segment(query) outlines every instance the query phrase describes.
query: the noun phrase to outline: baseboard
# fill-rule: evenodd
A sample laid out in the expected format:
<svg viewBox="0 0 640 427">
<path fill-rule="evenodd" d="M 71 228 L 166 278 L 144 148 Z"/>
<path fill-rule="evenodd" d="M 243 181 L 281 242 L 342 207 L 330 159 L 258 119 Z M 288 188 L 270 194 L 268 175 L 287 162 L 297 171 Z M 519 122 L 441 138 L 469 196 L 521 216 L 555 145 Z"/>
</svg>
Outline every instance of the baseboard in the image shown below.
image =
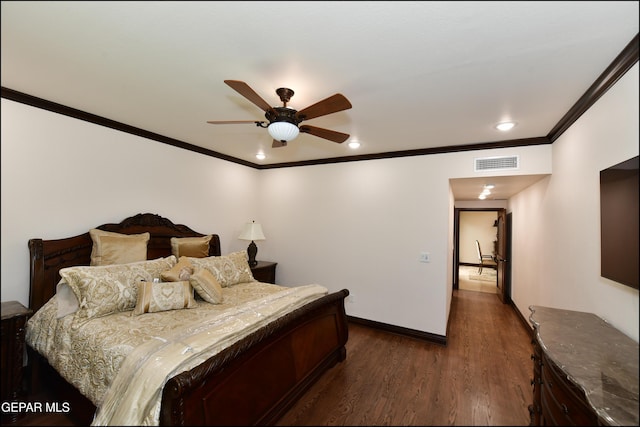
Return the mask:
<svg viewBox="0 0 640 427">
<path fill-rule="evenodd" d="M 480 264 L 478 263 L 471 263 L 461 262 L 460 261 L 459 266 L 465 266 L 477 268 L 479 269 L 480 268 Z M 482 267 L 484 268 L 497 269 L 497 265 L 495 264 L 486 264 Z"/>
<path fill-rule="evenodd" d="M 533 327 L 529 321 L 527 319 L 520 311 L 512 300 L 510 300 L 510 304 L 515 312 L 524 328 L 525 328 L 533 340 L 533 335 L 534 331 Z"/>
<path fill-rule="evenodd" d="M 347 316 L 347 320 L 352 323 L 360 324 L 366 326 L 386 331 L 392 333 L 433 343 L 446 346 L 447 342 L 446 336 L 438 335 L 416 330 L 383 323 L 351 316 Z"/>
</svg>

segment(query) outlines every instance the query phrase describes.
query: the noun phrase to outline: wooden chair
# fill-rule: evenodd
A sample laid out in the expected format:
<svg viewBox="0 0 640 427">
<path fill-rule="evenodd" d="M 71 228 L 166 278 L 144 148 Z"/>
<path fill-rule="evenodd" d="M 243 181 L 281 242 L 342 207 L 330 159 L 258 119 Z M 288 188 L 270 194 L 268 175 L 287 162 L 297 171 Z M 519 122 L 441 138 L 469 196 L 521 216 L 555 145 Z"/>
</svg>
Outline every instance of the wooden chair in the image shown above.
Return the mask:
<svg viewBox="0 0 640 427">
<path fill-rule="evenodd" d="M 486 265 L 495 265 L 495 262 L 492 255 L 484 254 L 482 254 L 481 248 L 480 244 L 478 240 L 475 240 L 475 241 L 479 263 L 479 269 L 478 274 L 481 275 L 482 273 L 483 268 L 485 265 L 485 262 L 490 262 Z"/>
</svg>

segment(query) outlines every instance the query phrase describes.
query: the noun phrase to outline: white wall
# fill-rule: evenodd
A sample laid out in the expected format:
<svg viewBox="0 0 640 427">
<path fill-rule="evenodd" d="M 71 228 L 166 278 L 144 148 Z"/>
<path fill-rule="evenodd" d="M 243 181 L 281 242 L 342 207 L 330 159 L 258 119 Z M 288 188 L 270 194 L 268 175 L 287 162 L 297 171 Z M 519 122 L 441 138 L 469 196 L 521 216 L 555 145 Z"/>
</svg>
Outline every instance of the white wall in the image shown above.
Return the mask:
<svg viewBox="0 0 640 427">
<path fill-rule="evenodd" d="M 129 216 L 146 212 L 155 213 L 191 227 L 198 232 L 220 234 L 223 253 L 246 248 L 246 242 L 236 239 L 245 221 L 254 219 L 258 222 L 255 180 L 258 172 L 254 169 L 199 154 L 3 99 L 1 106 L 1 292 L 2 301 L 17 300 L 28 306 L 29 258 L 27 241 L 31 238 L 56 239 L 84 233 L 90 228 L 104 223 L 119 222 Z"/>
<path fill-rule="evenodd" d="M 510 200 L 509 208 L 513 213 L 513 279 L 512 298 L 519 310 L 528 317 L 530 305 L 540 305 L 594 313 L 605 319 L 634 340 L 638 341 L 639 291 L 600 277 L 600 228 L 599 171 L 639 154 L 638 105 L 638 63 L 566 132 L 553 145 L 553 174 L 525 190 Z"/>
<path fill-rule="evenodd" d="M 347 307 L 348 314 L 363 318 L 443 335 L 446 327 L 447 258 L 448 184 L 443 171 L 434 158 L 378 160 L 263 171 L 260 182 L 261 214 L 268 219 L 271 238 L 262 243 L 275 261 L 281 262 L 278 267 L 279 282 L 288 285 L 319 283 L 333 290 L 348 288 L 351 293 Z M 431 263 L 417 262 L 421 251 L 431 252 Z"/>
</svg>

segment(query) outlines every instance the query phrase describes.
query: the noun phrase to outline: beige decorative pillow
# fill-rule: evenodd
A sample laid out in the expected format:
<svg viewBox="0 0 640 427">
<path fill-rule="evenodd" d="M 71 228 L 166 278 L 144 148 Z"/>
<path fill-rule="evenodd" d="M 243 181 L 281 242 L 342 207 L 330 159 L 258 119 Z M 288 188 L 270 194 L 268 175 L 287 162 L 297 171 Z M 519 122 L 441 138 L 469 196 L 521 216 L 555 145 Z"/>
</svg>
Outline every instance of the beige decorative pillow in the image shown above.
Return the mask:
<svg viewBox="0 0 640 427">
<path fill-rule="evenodd" d="M 150 237 L 148 232 L 140 234 L 129 235 L 105 231 L 97 229 L 91 229 L 89 233 L 93 241 L 93 245 L 90 265 L 95 266 L 105 265 L 122 264 L 143 261 L 147 260 L 147 247 Z"/>
<path fill-rule="evenodd" d="M 161 279 L 165 281 L 171 282 L 182 281 L 188 281 L 190 277 L 194 270 L 193 266 L 186 257 L 180 257 L 179 261 L 174 267 L 167 271 L 161 273 Z"/>
<path fill-rule="evenodd" d="M 176 282 L 138 282 L 137 302 L 132 314 L 135 315 L 188 308 L 192 308 L 198 306 L 193 295 L 193 289 L 188 281 L 178 281 Z"/>
<path fill-rule="evenodd" d="M 203 258 L 197 258 L 187 257 L 196 270 L 199 268 L 205 268 L 211 272 L 216 278 L 222 287 L 227 287 L 235 284 L 255 281 L 248 263 L 246 250 L 232 253 L 225 256 L 214 256 Z"/>
<path fill-rule="evenodd" d="M 209 244 L 212 238 L 212 234 L 207 236 L 197 237 L 189 237 L 181 238 L 173 237 L 170 239 L 172 251 L 172 254 L 178 258 L 184 256 L 202 258 L 209 256 Z"/>
<path fill-rule="evenodd" d="M 146 281 L 152 282 L 154 278 L 160 279 L 161 273 L 172 268 L 178 262 L 174 256 L 164 258 L 127 264 L 100 266 L 78 266 L 61 269 L 59 273 L 73 291 L 78 301 L 79 307 L 75 315 L 81 318 L 89 318 L 98 317 L 121 311 L 128 311 L 135 307 L 137 300 L 137 282 Z"/>
<path fill-rule="evenodd" d="M 191 276 L 189 282 L 198 294 L 206 301 L 213 304 L 217 304 L 221 303 L 223 299 L 222 288 L 215 276 L 208 270 L 204 268 L 200 268 Z"/>
</svg>

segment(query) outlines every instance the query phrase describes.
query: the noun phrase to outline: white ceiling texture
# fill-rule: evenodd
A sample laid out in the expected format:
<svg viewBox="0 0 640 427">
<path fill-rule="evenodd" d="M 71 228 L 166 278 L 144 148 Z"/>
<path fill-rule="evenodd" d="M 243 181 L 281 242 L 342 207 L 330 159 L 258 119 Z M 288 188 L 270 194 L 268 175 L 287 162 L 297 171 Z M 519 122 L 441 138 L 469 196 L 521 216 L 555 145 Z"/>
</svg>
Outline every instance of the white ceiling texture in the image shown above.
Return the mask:
<svg viewBox="0 0 640 427">
<path fill-rule="evenodd" d="M 534 138 L 545 138 L 638 33 L 638 1 L 439 1 L 266 1 L 101 1 L 1 1 L 1 88 L 56 103 L 148 132 L 208 154 L 260 168 L 378 156 L 401 152 L 453 151 L 478 144 L 490 146 Z M 251 124 L 208 125 L 207 120 L 265 120 L 264 111 L 224 83 L 224 79 L 243 81 L 271 106 L 283 106 L 274 90 L 284 86 L 296 92 L 286 107 L 300 110 L 339 92 L 351 102 L 352 108 L 302 122 L 351 135 L 342 145 L 303 132 L 285 147 L 274 148 L 267 130 Z M 510 132 L 498 132 L 493 125 L 508 119 L 518 123 Z M 361 144 L 356 151 L 347 146 L 353 139 Z M 255 158 L 259 151 L 267 155 L 263 161 Z"/>
</svg>

